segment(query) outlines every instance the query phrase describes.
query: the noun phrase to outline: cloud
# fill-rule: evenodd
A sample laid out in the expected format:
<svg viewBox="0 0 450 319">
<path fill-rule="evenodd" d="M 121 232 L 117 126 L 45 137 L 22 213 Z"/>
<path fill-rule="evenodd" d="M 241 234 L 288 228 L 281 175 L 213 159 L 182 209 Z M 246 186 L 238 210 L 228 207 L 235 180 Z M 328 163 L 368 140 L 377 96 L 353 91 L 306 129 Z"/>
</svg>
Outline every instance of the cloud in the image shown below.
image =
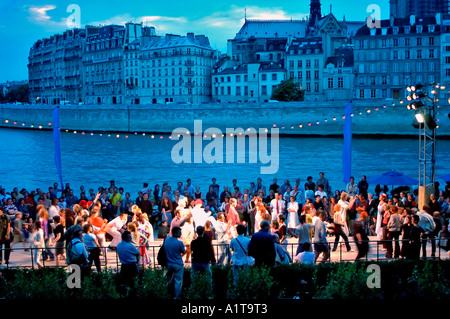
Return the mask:
<svg viewBox="0 0 450 319">
<path fill-rule="evenodd" d="M 44 26 L 50 29 L 56 29 L 65 28 L 67 19 L 62 17 L 59 21 L 53 19 L 47 12 L 56 9 L 56 5 L 51 5 L 35 6 L 31 6 L 24 6 L 28 13 L 28 18 L 30 22 L 39 25 Z"/>
</svg>

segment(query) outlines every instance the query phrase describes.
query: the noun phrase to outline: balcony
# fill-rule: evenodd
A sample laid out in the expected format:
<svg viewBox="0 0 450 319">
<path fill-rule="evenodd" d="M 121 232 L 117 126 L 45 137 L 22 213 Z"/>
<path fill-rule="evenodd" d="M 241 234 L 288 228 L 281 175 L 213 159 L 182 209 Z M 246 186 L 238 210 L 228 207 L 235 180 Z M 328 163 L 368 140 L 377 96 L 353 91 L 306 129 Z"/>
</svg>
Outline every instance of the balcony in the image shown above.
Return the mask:
<svg viewBox="0 0 450 319">
<path fill-rule="evenodd" d="M 185 71 L 184 74 L 186 76 L 193 76 L 196 74 L 192 71 Z"/>
<path fill-rule="evenodd" d="M 195 84 L 194 82 L 187 82 L 183 85 L 187 88 L 193 88 Z"/>
<path fill-rule="evenodd" d="M 186 60 L 184 64 L 186 66 L 194 66 L 194 61 L 192 60 Z"/>
</svg>

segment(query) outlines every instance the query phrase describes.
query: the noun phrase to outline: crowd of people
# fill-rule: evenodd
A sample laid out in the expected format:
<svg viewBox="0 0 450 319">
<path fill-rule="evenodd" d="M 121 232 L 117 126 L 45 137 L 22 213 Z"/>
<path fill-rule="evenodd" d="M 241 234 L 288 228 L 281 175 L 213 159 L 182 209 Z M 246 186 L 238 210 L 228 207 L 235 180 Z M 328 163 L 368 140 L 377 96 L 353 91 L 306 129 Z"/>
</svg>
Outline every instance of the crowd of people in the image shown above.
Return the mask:
<svg viewBox="0 0 450 319">
<path fill-rule="evenodd" d="M 191 263 L 192 270 L 209 271 L 209 264 L 221 264 L 232 263 L 236 274 L 246 265 L 269 265 L 294 262 L 316 263 L 321 254 L 323 262 L 329 259 L 331 246 L 336 251 L 341 240 L 348 251 L 352 250 L 349 237 L 355 242 L 358 252 L 356 259 L 364 258 L 369 250 L 368 236 L 376 236 L 385 251 L 387 258 L 413 258 L 426 257 L 426 242 L 431 242 L 433 257 L 437 245 L 448 249 L 448 222 L 450 215 L 450 182 L 441 191 L 438 184 L 422 210 L 418 209 L 417 192 L 406 187 L 390 190 L 385 186 L 377 185 L 371 194 L 365 175 L 357 184 L 353 176 L 343 190 L 333 191 L 322 171 L 316 181 L 310 175 L 303 184 L 297 178 L 293 184 L 287 179 L 280 186 L 276 177 L 267 187 L 260 178 L 241 188 L 235 178 L 229 186 L 220 186 L 214 177 L 205 193 L 188 178 L 185 184 L 180 181 L 173 189 L 167 182 L 152 188 L 145 182 L 135 199 L 112 179 L 109 186 L 86 190 L 81 186 L 78 198 L 68 182 L 63 189 L 56 183 L 45 191 L 39 188 L 31 191 L 16 188 L 8 192 L 0 186 L 0 243 L 3 247 L 0 262 L 8 263 L 11 250 L 21 242 L 24 249 L 35 248 L 34 263 L 42 268 L 42 260 L 65 260 L 69 263 L 74 259 L 88 271 L 94 266 L 101 272 L 100 259 L 106 248 L 117 251 L 123 265 L 150 265 L 148 247 L 150 242 L 164 239 L 171 278 L 179 285 L 184 263 Z M 298 249 L 293 257 L 286 251 L 289 237 L 298 239 Z M 217 241 L 219 252 L 216 259 L 211 245 L 213 240 Z M 125 273 L 135 274 L 135 266 L 125 266 Z M 327 240 L 330 236 L 335 236 L 330 245 Z"/>
</svg>

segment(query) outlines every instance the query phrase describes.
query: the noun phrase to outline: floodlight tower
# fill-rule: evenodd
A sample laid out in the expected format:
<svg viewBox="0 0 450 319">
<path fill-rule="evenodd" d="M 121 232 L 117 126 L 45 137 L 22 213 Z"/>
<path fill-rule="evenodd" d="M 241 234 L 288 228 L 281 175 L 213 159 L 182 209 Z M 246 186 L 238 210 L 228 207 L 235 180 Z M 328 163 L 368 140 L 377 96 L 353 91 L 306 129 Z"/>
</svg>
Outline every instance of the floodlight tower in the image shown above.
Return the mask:
<svg viewBox="0 0 450 319">
<path fill-rule="evenodd" d="M 436 128 L 438 127 L 435 120 L 436 112 L 436 105 L 438 101 L 438 91 L 446 87 L 435 84 L 425 87 L 419 84 L 407 87 L 408 96 L 407 97 L 408 102 L 407 109 L 415 111 L 415 119 L 412 125 L 419 129 L 419 181 L 418 208 L 421 210 L 428 200 L 431 193 L 434 193 L 435 171 L 436 139 Z"/>
</svg>

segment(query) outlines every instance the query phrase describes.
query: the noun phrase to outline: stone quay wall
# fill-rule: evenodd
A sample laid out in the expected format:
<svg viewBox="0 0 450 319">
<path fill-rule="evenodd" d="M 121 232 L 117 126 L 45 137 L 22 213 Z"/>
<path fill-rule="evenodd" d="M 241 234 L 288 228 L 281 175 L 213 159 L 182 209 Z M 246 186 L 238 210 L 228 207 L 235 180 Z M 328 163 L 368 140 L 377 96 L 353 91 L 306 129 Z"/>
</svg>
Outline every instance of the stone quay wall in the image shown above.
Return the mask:
<svg viewBox="0 0 450 319">
<path fill-rule="evenodd" d="M 347 101 L 317 102 L 306 101 L 300 102 L 244 103 L 213 104 L 215 103 L 195 105 L 188 104 L 110 105 L 60 105 L 60 130 L 72 130 L 92 132 L 107 132 L 152 133 L 169 134 L 177 128 L 184 128 L 193 133 L 194 120 L 202 120 L 203 129 L 215 127 L 225 133 L 227 128 L 257 129 L 278 127 L 280 135 L 317 136 L 338 136 L 343 135 L 345 108 Z M 412 126 L 414 119 L 414 112 L 406 109 L 405 105 L 395 101 L 378 100 L 362 101 L 352 101 L 352 135 L 363 135 L 402 137 L 411 137 L 418 136 L 418 130 Z M 35 128 L 40 125 L 44 129 L 49 129 L 53 121 L 52 114 L 55 105 L 33 104 L 20 105 L 0 104 L 0 127 Z M 438 128 L 436 132 L 438 137 L 450 138 L 449 104 L 437 107 Z"/>
</svg>

